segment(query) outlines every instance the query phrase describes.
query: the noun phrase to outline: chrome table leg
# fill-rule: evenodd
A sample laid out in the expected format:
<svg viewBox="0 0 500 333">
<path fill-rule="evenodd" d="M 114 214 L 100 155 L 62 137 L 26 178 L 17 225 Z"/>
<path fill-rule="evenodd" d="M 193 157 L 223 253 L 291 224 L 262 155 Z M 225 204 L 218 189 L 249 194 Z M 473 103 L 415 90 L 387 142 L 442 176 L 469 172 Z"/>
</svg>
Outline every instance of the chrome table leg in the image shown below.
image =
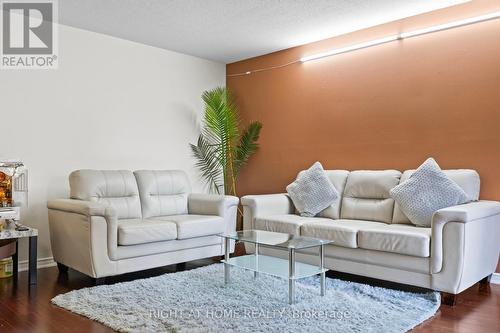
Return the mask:
<svg viewBox="0 0 500 333">
<path fill-rule="evenodd" d="M 290 247 L 289 252 L 289 304 L 294 304 L 295 302 L 295 249 Z"/>
<path fill-rule="evenodd" d="M 326 291 L 326 282 L 324 268 L 324 245 L 321 245 L 319 249 L 320 263 L 321 274 L 320 275 L 320 280 L 321 296 L 324 296 Z"/>
<path fill-rule="evenodd" d="M 230 258 L 230 238 L 226 237 L 225 240 L 225 254 L 224 273 L 224 283 L 227 284 L 229 283 L 230 277 L 230 266 L 228 263 L 228 262 Z"/>
<path fill-rule="evenodd" d="M 259 244 L 255 244 L 255 253 L 256 271 L 254 271 L 254 278 L 257 278 L 259 274 L 258 272 L 259 266 Z"/>
</svg>

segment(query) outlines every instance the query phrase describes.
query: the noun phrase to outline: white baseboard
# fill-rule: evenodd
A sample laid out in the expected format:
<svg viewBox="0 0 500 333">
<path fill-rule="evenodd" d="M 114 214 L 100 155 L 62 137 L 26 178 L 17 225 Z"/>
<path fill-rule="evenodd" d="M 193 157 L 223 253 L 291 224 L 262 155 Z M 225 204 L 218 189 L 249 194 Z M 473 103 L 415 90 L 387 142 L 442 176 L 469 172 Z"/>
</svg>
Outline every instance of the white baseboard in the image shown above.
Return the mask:
<svg viewBox="0 0 500 333">
<path fill-rule="evenodd" d="M 56 265 L 56 263 L 53 259 L 53 257 L 48 257 L 44 258 L 38 258 L 37 261 L 37 269 L 42 268 L 54 266 Z M 19 263 L 18 268 L 19 272 L 28 270 L 28 260 L 22 260 L 24 261 L 19 261 Z"/>
<path fill-rule="evenodd" d="M 500 284 L 500 273 L 493 273 L 490 283 L 499 284 Z"/>
</svg>

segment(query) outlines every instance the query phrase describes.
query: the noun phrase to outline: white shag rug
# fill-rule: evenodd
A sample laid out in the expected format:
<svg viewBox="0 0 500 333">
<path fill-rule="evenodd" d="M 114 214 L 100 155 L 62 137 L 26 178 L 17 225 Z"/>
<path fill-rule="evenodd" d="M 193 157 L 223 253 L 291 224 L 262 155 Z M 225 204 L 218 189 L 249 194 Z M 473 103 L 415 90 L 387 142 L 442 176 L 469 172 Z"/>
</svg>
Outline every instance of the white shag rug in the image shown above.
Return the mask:
<svg viewBox="0 0 500 333">
<path fill-rule="evenodd" d="M 319 277 L 298 280 L 296 284 L 297 304 L 288 305 L 288 284 L 286 280 L 261 274 L 255 280 L 252 272 L 237 268 L 231 268 L 231 282 L 225 287 L 222 263 L 196 269 L 128 282 L 81 289 L 56 296 L 52 301 L 56 305 L 99 322 L 121 332 L 331 332 L 406 332 L 434 315 L 440 306 L 440 296 L 438 292 L 414 293 L 399 291 L 327 278 L 327 294 L 323 297 L 319 296 Z"/>
</svg>

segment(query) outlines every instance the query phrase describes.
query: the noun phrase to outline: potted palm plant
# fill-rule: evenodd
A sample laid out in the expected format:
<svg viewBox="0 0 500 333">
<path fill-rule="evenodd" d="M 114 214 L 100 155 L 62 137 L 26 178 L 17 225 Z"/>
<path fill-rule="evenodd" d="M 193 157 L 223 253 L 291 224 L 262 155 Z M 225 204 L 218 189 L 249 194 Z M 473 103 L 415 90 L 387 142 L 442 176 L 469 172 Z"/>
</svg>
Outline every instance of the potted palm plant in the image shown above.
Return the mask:
<svg viewBox="0 0 500 333">
<path fill-rule="evenodd" d="M 205 106 L 202 130 L 196 144 L 190 144 L 194 156 L 196 160 L 196 166 L 212 192 L 237 196 L 236 183 L 239 173 L 250 157 L 258 148 L 258 141 L 262 125 L 259 121 L 251 122 L 245 129 L 241 129 L 241 119 L 228 89 L 224 87 L 219 87 L 212 90 L 205 91 L 202 96 Z"/>
</svg>

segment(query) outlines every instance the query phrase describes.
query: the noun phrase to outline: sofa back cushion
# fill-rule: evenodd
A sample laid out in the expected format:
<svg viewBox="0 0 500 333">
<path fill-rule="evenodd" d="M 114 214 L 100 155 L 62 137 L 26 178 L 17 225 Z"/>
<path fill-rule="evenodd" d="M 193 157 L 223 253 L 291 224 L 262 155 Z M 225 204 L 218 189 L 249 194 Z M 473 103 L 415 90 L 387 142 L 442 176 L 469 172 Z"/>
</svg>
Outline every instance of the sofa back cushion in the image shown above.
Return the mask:
<svg viewBox="0 0 500 333">
<path fill-rule="evenodd" d="M 141 199 L 142 213 L 144 218 L 172 215 L 184 214 L 188 214 L 188 196 L 191 191 L 189 180 L 185 172 L 178 170 L 140 170 L 134 172 L 137 182 Z"/>
<path fill-rule="evenodd" d="M 479 175 L 475 170 L 467 169 L 451 169 L 449 170 L 442 170 L 445 174 L 462 188 L 469 198 L 470 200 L 475 201 L 479 199 L 480 185 L 480 179 Z M 397 203 L 396 203 L 394 207 L 393 223 L 404 224 L 411 224 L 410 220 L 404 214 Z M 414 170 L 405 170 L 401 177 L 400 182 L 401 183 L 405 181 L 416 171 Z"/>
<path fill-rule="evenodd" d="M 367 220 L 380 222 L 391 223 L 393 217 L 394 201 L 390 196 L 389 191 L 400 182 L 401 172 L 396 170 L 387 170 L 367 171 L 361 170 L 359 171 L 353 171 L 349 173 L 343 194 L 341 212 L 341 218 L 346 219 Z"/>
<path fill-rule="evenodd" d="M 344 191 L 348 175 L 349 175 L 349 171 L 343 170 L 325 170 L 327 176 L 339 194 L 339 195 L 332 204 L 332 205 L 320 212 L 317 216 L 324 217 L 335 219 L 340 219 L 340 209 L 342 200 L 342 196 Z"/>
<path fill-rule="evenodd" d="M 141 218 L 141 207 L 138 188 L 135 177 L 131 171 L 123 170 L 78 170 L 71 173 L 69 177 L 70 187 L 70 198 L 75 199 L 97 202 L 105 204 L 114 208 L 119 219 Z"/>
</svg>

